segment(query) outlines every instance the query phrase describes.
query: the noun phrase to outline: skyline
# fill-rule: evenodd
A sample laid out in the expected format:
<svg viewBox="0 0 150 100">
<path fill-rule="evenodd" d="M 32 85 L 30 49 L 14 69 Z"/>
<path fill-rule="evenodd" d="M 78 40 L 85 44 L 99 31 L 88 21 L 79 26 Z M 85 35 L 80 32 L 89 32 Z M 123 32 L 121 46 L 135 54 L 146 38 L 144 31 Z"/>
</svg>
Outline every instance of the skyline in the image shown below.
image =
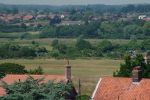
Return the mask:
<svg viewBox="0 0 150 100">
<path fill-rule="evenodd" d="M 83 5 L 94 4 L 98 4 L 113 5 L 128 4 L 150 4 L 150 0 L 141 0 L 143 1 L 139 0 L 123 0 L 125 1 L 119 0 L 106 0 L 108 1 L 104 0 L 41 0 L 43 1 L 39 0 L 29 0 L 31 1 L 27 0 L 2 0 L 4 1 L 0 0 L 0 3 L 7 4 L 28 4 L 26 5 L 31 4 L 46 5 Z"/>
</svg>

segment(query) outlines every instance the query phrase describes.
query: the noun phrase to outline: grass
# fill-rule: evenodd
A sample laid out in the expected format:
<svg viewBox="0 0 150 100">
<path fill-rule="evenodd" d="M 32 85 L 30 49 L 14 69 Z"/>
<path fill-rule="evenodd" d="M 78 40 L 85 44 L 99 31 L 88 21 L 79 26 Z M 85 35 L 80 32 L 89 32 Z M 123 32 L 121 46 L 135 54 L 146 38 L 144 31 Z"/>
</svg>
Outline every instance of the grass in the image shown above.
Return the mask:
<svg viewBox="0 0 150 100">
<path fill-rule="evenodd" d="M 82 80 L 81 81 L 81 87 L 82 91 L 81 92 L 82 94 L 91 95 L 99 78 L 102 76 L 112 76 L 113 72 L 118 69 L 122 60 L 112 60 L 108 59 L 94 60 L 95 59 L 88 60 L 78 59 L 76 60 L 70 60 L 70 63 L 72 67 L 73 81 L 77 90 L 78 79 Z M 0 63 L 8 62 L 17 63 L 23 65 L 25 65 L 27 69 L 33 69 L 39 67 L 37 66 L 41 66 L 46 74 L 64 74 L 64 65 L 66 64 L 66 60 L 62 60 L 48 59 L 8 59 L 6 60 L 0 60 Z"/>
</svg>

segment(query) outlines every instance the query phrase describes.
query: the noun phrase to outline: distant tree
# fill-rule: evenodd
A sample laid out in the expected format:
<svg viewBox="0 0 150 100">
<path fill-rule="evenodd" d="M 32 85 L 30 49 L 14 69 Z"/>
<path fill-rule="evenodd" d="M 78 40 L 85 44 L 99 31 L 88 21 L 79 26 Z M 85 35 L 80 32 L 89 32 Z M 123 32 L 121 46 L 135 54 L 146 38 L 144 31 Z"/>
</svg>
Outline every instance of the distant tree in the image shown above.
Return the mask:
<svg viewBox="0 0 150 100">
<path fill-rule="evenodd" d="M 149 32 L 150 34 L 150 22 L 146 22 L 143 27 L 144 34 L 147 36 L 150 36 Z"/>
<path fill-rule="evenodd" d="M 113 46 L 111 42 L 107 40 L 104 40 L 98 44 L 98 47 L 99 51 L 106 52 L 111 51 L 113 48 Z"/>
<path fill-rule="evenodd" d="M 48 52 L 48 50 L 44 47 L 35 47 L 35 50 L 36 56 L 45 56 Z"/>
<path fill-rule="evenodd" d="M 59 44 L 59 41 L 56 39 L 52 41 L 51 45 L 53 48 L 57 48 Z"/>
<path fill-rule="evenodd" d="M 57 50 L 62 54 L 66 54 L 67 46 L 68 45 L 63 44 L 59 44 Z"/>
<path fill-rule="evenodd" d="M 134 35 L 138 36 L 143 33 L 142 27 L 141 27 L 137 25 L 131 25 L 133 24 L 129 25 L 126 25 L 124 28 L 124 32 L 125 38 L 132 38 L 130 37 Z"/>
<path fill-rule="evenodd" d="M 40 38 L 45 38 L 52 37 L 56 37 L 56 28 L 51 26 L 46 26 L 48 27 L 43 28 L 40 34 Z"/>
<path fill-rule="evenodd" d="M 58 49 L 53 49 L 50 53 L 51 56 L 55 58 L 59 57 L 60 55 L 60 53 Z"/>
<path fill-rule="evenodd" d="M 135 6 L 133 5 L 128 5 L 124 7 L 121 9 L 121 12 L 127 13 L 128 12 L 134 12 L 135 10 Z"/>
<path fill-rule="evenodd" d="M 143 40 L 142 44 L 141 42 L 142 50 L 146 50 L 144 51 L 149 50 L 150 50 L 150 39 L 146 39 L 144 40 Z"/>
<path fill-rule="evenodd" d="M 50 25 L 59 24 L 61 22 L 61 18 L 57 15 L 55 16 L 53 16 L 55 17 L 50 20 Z"/>
<path fill-rule="evenodd" d="M 132 41 L 131 39 L 127 45 L 127 48 L 130 50 L 141 50 L 142 46 L 139 42 L 138 44 L 138 41 L 136 39 L 132 39 Z"/>
<path fill-rule="evenodd" d="M 22 46 L 18 52 L 19 57 L 36 57 L 36 54 L 34 49 L 32 48 L 30 48 L 26 46 L 23 47 Z"/>
<path fill-rule="evenodd" d="M 87 41 L 82 38 L 78 38 L 76 44 L 75 45 L 78 50 L 91 49 L 92 48 L 92 44 L 91 46 L 90 42 Z"/>
</svg>

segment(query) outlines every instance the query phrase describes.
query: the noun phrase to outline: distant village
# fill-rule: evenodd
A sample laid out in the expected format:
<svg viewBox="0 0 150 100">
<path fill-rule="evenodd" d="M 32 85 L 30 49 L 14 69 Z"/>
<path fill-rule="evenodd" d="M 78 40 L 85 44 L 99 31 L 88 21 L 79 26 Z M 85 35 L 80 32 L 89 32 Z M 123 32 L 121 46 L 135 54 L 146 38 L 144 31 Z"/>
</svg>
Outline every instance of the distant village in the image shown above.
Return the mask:
<svg viewBox="0 0 150 100">
<path fill-rule="evenodd" d="M 71 18 L 71 14 L 69 12 L 59 13 L 39 14 L 41 13 L 25 13 L 27 12 L 23 13 L 11 14 L 0 13 L 0 22 L 7 23 L 5 24 L 20 25 L 25 24 L 27 26 L 45 26 L 50 24 L 52 20 L 58 20 L 58 22 L 52 24 L 56 24 L 57 26 L 72 25 L 81 25 L 85 23 L 85 20 L 81 19 L 73 19 Z M 135 18 L 146 21 L 150 21 L 150 18 L 149 17 L 145 15 L 129 14 L 125 15 L 125 14 L 120 15 L 118 14 L 114 14 L 106 13 L 102 15 L 92 15 L 92 14 L 88 16 L 88 20 L 87 20 L 88 22 L 97 21 L 114 20 L 126 20 L 137 19 Z M 82 16 L 84 16 L 83 14 Z"/>
<path fill-rule="evenodd" d="M 0 21 L 4 21 L 2 22 L 16 25 L 21 25 L 23 23 L 27 26 L 39 26 L 37 25 L 45 26 L 49 24 L 49 21 L 53 20 L 51 19 L 56 19 L 61 20 L 60 22 L 56 23 L 58 26 L 65 25 L 79 25 L 84 24 L 84 22 L 80 20 L 76 21 L 73 21 L 69 19 L 69 15 L 67 13 L 65 14 L 32 14 L 28 13 L 24 14 L 25 13 L 20 13 L 18 14 L 0 14 Z"/>
</svg>

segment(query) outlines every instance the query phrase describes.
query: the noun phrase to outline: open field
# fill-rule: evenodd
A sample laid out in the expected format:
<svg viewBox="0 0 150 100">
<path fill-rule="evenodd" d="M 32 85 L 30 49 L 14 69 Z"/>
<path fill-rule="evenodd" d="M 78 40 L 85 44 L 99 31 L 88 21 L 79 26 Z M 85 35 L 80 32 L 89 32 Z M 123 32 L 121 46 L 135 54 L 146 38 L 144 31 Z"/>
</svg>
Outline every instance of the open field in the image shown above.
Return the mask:
<svg viewBox="0 0 150 100">
<path fill-rule="evenodd" d="M 107 59 L 93 60 L 95 59 L 88 60 L 79 59 L 75 60 L 70 60 L 70 63 L 72 66 L 73 81 L 76 86 L 77 86 L 78 81 L 79 77 L 81 80 L 81 84 L 82 92 L 80 93 L 84 94 L 91 95 L 92 91 L 93 91 L 98 80 L 101 76 L 112 76 L 113 72 L 118 69 L 120 64 L 123 61 L 121 60 L 113 60 Z M 31 69 L 36 68 L 39 66 L 41 66 L 46 74 L 64 74 L 64 65 L 66 64 L 66 60 L 62 60 L 48 59 L 7 59 L 5 60 L 0 60 L 0 63 L 7 62 L 17 63 L 23 65 L 25 65 L 27 69 Z"/>
</svg>

